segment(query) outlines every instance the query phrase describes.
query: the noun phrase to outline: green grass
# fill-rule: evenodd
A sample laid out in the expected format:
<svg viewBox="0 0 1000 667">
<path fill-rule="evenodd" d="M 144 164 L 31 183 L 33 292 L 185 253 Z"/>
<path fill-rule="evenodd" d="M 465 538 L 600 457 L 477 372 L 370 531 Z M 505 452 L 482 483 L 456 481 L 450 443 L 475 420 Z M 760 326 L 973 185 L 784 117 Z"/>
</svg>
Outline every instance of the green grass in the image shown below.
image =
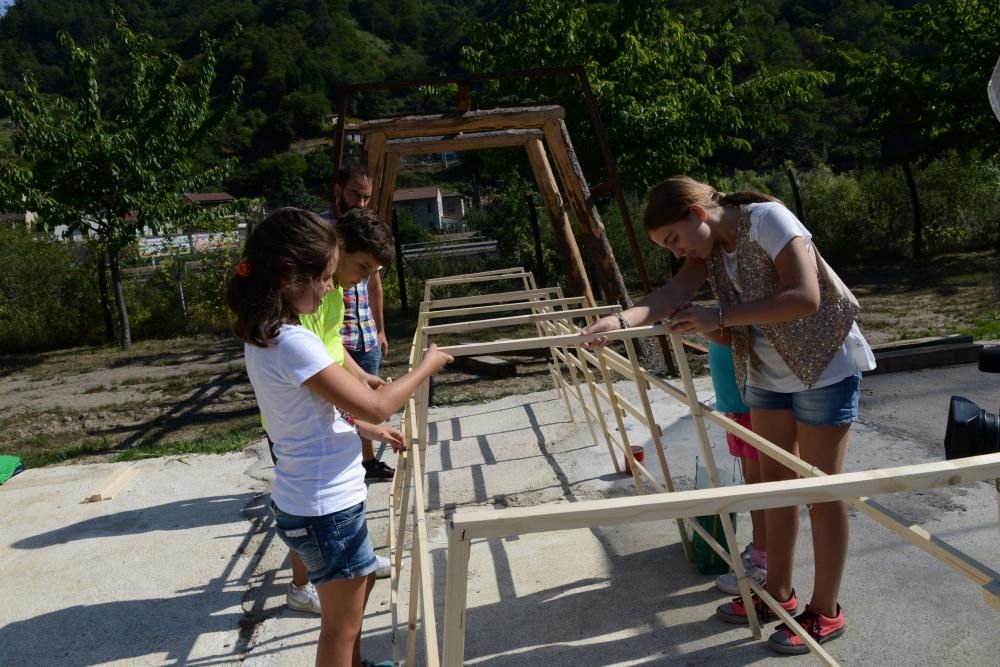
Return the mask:
<svg viewBox="0 0 1000 667">
<path fill-rule="evenodd" d="M 83 456 L 105 454 L 113 448 L 112 443 L 105 438 L 97 439 L 89 439 L 73 446 L 63 448 L 53 447 L 55 440 L 60 434 L 42 433 L 20 441 L 19 453 L 26 468 L 39 467 L 63 462 Z"/>
<path fill-rule="evenodd" d="M 222 454 L 241 450 L 255 438 L 260 437 L 261 431 L 260 427 L 249 428 L 245 426 L 241 426 L 233 430 L 222 430 L 204 435 L 193 439 L 181 440 L 148 446 L 140 444 L 123 452 L 116 457 L 116 461 L 127 461 L 153 458 L 172 455 L 191 454 Z"/>
<path fill-rule="evenodd" d="M 974 340 L 996 340 L 1000 339 L 1000 311 L 994 311 L 984 317 L 975 319 L 971 326 L 959 332 L 968 335 L 972 336 Z"/>
</svg>

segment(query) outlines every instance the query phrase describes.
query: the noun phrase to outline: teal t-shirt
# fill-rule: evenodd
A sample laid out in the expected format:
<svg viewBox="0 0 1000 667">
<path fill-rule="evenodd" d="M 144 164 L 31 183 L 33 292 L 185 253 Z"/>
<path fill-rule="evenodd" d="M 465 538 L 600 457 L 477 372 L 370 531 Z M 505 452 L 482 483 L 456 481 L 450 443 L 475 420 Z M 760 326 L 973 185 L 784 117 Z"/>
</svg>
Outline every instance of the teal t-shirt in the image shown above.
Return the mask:
<svg viewBox="0 0 1000 667">
<path fill-rule="evenodd" d="M 716 409 L 729 413 L 748 413 L 749 409 L 742 400 L 742 393 L 736 384 L 734 364 L 731 347 L 717 344 L 709 341 L 708 350 L 708 360 L 710 372 L 716 396 Z"/>
</svg>

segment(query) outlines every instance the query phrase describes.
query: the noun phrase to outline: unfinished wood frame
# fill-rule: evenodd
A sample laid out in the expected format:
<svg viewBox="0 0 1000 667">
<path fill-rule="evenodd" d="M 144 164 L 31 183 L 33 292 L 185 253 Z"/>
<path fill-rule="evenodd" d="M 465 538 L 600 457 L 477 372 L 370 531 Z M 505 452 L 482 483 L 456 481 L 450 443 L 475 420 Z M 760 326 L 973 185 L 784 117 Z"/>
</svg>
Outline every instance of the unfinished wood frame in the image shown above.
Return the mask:
<svg viewBox="0 0 1000 667">
<path fill-rule="evenodd" d="M 599 421 L 615 469 L 620 472 L 617 449 L 629 460 L 638 494 L 644 492 L 643 479 L 658 491 L 672 490 L 672 479 L 659 440 L 659 427 L 654 424 L 651 431 L 667 484 L 666 488 L 641 464 L 634 459 L 621 418 L 626 410 L 649 428 L 652 415 L 645 397 L 646 410 L 641 412 L 616 392 L 611 382 L 610 369 L 631 368 L 621 363 L 608 364 L 603 351 L 569 353 L 569 347 L 556 348 L 566 340 L 580 341 L 578 332 L 562 337 L 552 335 L 555 325 L 569 331 L 565 321 L 571 319 L 590 321 L 598 316 L 618 310 L 618 306 L 572 309 L 568 307 L 586 305 L 585 298 L 563 298 L 560 290 L 526 290 L 482 296 L 427 301 L 422 304 L 411 355 L 411 364 L 417 364 L 430 335 L 534 322 L 548 333 L 535 338 L 523 339 L 513 347 L 520 349 L 549 348 L 557 360 L 564 362 L 572 381 L 566 384 L 561 371 L 553 371 L 556 388 L 565 400 L 571 418 L 570 398 L 576 399 L 583 410 L 595 445 L 599 440 L 592 421 Z M 405 474 L 404 488 L 423 484 L 420 476 L 409 474 L 422 464 L 427 434 L 426 416 L 406 419 L 403 425 L 412 444 L 406 456 L 415 460 L 417 465 L 400 464 L 397 469 Z M 392 590 L 397 590 L 401 564 L 401 546 L 405 528 L 407 503 L 405 489 L 402 506 L 391 503 L 393 510 L 402 513 L 398 519 L 394 515 L 389 523 L 394 529 L 390 538 L 396 576 Z M 453 317 L 457 315 L 482 314 L 513 309 L 531 309 L 530 315 L 461 322 L 438 326 L 424 325 L 431 315 Z M 425 293 L 431 298 L 433 286 L 467 282 L 472 278 L 495 279 L 522 277 L 530 289 L 532 279 L 513 269 L 465 275 L 435 280 Z M 414 536 L 411 584 L 415 586 L 430 576 L 421 571 L 428 562 L 422 537 L 417 530 Z M 408 620 L 407 657 L 412 660 L 416 636 L 416 608 L 422 598 L 411 588 L 410 615 Z M 407 414 L 427 415 L 427 391 L 419 391 L 407 407 Z M 436 632 L 433 616 L 423 613 L 424 642 L 435 640 Z M 613 435 L 604 418 L 600 398 L 616 415 L 618 436 Z M 495 344 L 461 346 L 464 355 L 494 351 Z M 577 371 L 587 384 L 593 407 L 588 405 L 580 388 Z M 682 522 L 677 523 L 686 552 L 690 557 L 690 546 Z M 394 636 L 398 617 L 398 596 L 392 593 Z M 418 525 L 422 524 L 424 508 L 414 505 L 414 522 Z M 465 306 L 485 301 L 501 302 L 486 306 Z M 632 347 L 631 367 L 639 367 Z M 434 310 L 441 304 L 458 307 Z M 556 296 L 550 300 L 537 300 L 547 296 Z M 430 665 L 437 656 L 428 655 Z M 395 484 L 392 498 L 398 497 Z M 397 471 L 397 481 L 403 479 Z M 554 311 L 553 305 L 563 308 Z M 637 335 L 646 331 L 639 328 Z"/>
<path fill-rule="evenodd" d="M 540 295 L 536 289 L 490 295 L 492 304 L 467 306 L 464 302 L 484 303 L 476 296 L 447 301 L 452 308 L 438 308 L 434 301 L 422 305 L 423 323 L 435 317 L 460 317 L 514 310 L 532 310 L 530 315 L 513 316 L 520 323 L 537 322 L 547 333 L 538 337 L 454 346 L 441 348 L 454 355 L 487 354 L 537 348 L 554 348 L 567 369 L 585 380 L 589 391 L 649 426 L 654 449 L 662 451 L 660 427 L 654 422 L 647 391 L 653 387 L 689 405 L 713 488 L 689 492 L 670 492 L 633 458 L 633 475 L 668 493 L 556 506 L 456 513 L 449 526 L 443 654 L 436 647 L 437 629 L 433 606 L 423 502 L 413 502 L 414 533 L 407 640 L 407 664 L 413 664 L 419 608 L 429 665 L 459 665 L 463 656 L 467 573 L 472 539 L 673 518 L 695 531 L 700 528 L 691 517 L 717 511 L 727 524 L 729 513 L 777 506 L 842 499 L 979 585 L 985 600 L 1000 612 L 1000 574 L 916 526 L 908 525 L 862 494 L 889 493 L 1000 477 L 1000 454 L 965 460 L 828 476 L 698 401 L 684 356 L 677 354 L 683 389 L 657 377 L 639 365 L 632 339 L 666 333 L 663 326 L 639 327 L 610 334 L 608 339 L 625 341 L 626 357 L 609 349 L 588 351 L 578 347 L 584 338 L 567 324 L 572 317 L 588 318 L 598 316 L 580 297 L 565 299 L 556 289 Z M 390 502 L 395 572 L 391 597 L 394 631 L 398 614 L 398 584 L 410 486 L 416 499 L 424 497 L 422 475 L 427 434 L 427 393 L 424 387 L 408 402 L 403 425 L 411 446 L 398 467 Z M 801 475 L 804 479 L 741 487 L 718 487 L 718 476 L 705 428 L 705 419 L 740 437 Z M 772 597 L 743 574 L 732 533 L 727 535 L 729 552 L 702 530 L 705 541 L 740 573 L 741 595 L 756 592 L 801 637 L 824 665 L 837 663 L 803 631 Z M 511 319 L 503 317 L 418 327 L 411 352 L 411 365 L 418 362 L 429 335 L 505 325 Z M 594 378 L 602 364 L 605 368 L 636 382 L 641 405 L 634 405 Z M 565 393 L 577 399 L 596 443 L 593 421 L 603 414 L 599 406 L 593 411 L 584 399 L 580 383 L 574 382 L 575 394 Z M 632 451 L 622 440 L 609 440 L 609 450 Z M 683 347 L 678 336 L 669 336 L 676 355 Z M 666 482 L 672 480 L 665 459 L 661 461 Z"/>
</svg>

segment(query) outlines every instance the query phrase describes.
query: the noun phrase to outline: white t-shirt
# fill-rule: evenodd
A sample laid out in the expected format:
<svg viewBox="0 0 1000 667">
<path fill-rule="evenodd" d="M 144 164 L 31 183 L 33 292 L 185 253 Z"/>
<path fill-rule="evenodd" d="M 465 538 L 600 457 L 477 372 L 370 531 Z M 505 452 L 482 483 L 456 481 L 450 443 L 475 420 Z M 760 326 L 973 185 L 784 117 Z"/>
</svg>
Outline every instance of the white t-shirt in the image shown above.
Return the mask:
<svg viewBox="0 0 1000 667">
<path fill-rule="evenodd" d="M 750 221 L 749 239 L 758 243 L 773 260 L 794 237 L 802 237 L 810 257 L 815 261 L 811 234 L 788 208 L 778 203 L 768 202 L 749 205 L 751 222 Z M 753 349 L 763 364 L 751 364 L 748 377 L 748 385 L 777 392 L 788 393 L 803 391 L 807 388 L 790 369 L 759 327 L 751 326 Z M 855 322 L 841 347 L 812 388 L 817 388 L 834 384 L 858 372 L 875 369 L 875 360 L 872 351 Z M 742 298 L 742 286 L 736 277 L 737 269 L 736 251 L 730 253 L 723 250 L 723 257 L 726 270 L 740 298 Z"/>
<path fill-rule="evenodd" d="M 271 345 L 266 348 L 245 344 L 245 355 L 247 370 L 259 407 L 265 418 L 267 432 L 274 444 L 276 463 L 272 500 L 283 512 L 301 516 L 319 516 L 346 509 L 365 500 L 367 495 L 361 458 L 360 439 L 356 429 L 347 422 L 339 409 L 302 385 L 306 380 L 333 363 L 320 338 L 314 333 L 299 325 L 283 325 Z"/>
</svg>

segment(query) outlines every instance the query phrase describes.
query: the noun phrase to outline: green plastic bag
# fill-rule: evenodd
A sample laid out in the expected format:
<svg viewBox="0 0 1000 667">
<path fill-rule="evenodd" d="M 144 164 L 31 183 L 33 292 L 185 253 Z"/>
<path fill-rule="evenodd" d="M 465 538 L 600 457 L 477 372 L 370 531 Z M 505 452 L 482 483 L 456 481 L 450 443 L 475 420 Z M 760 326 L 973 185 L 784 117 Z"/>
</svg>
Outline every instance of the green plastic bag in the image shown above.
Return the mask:
<svg viewBox="0 0 1000 667">
<path fill-rule="evenodd" d="M 24 467 L 20 458 L 16 456 L 6 455 L 0 455 L 0 486 L 14 475 L 24 470 Z"/>
<path fill-rule="evenodd" d="M 703 538 L 699 533 L 692 531 L 692 550 L 695 564 L 700 574 L 705 575 L 713 575 L 724 574 L 729 571 L 729 566 Z M 728 550 L 728 545 L 724 532 L 720 515 L 697 516 L 695 520 L 719 543 Z M 730 516 L 735 530 L 736 514 L 731 512 Z"/>
<path fill-rule="evenodd" d="M 691 541 L 694 562 L 700 574 L 705 575 L 713 575 L 724 574 L 729 571 L 729 566 L 715 550 L 704 540 L 700 534 L 692 530 Z M 729 546 L 726 540 L 720 515 L 704 515 L 695 517 L 695 521 L 714 539 L 724 548 L 728 551 Z M 718 469 L 721 486 L 739 485 L 741 481 L 737 476 L 736 469 L 728 470 L 721 466 Z M 706 488 L 711 486 L 708 482 L 709 477 L 706 468 L 700 465 L 696 457 L 696 467 L 695 488 Z M 737 513 L 729 513 L 735 535 Z"/>
</svg>

